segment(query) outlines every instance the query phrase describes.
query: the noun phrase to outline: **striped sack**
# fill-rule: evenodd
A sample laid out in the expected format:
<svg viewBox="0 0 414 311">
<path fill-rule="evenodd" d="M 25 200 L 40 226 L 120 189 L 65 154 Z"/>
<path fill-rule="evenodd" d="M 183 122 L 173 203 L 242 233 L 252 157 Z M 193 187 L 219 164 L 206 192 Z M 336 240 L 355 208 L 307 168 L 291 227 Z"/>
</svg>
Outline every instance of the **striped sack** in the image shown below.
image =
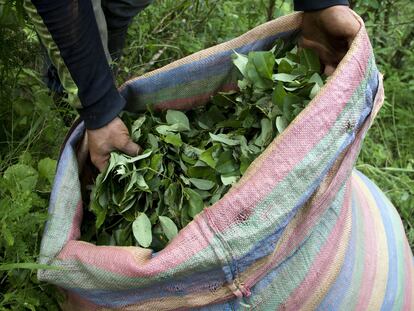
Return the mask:
<svg viewBox="0 0 414 311">
<path fill-rule="evenodd" d="M 85 131 L 82 122 L 74 128 L 63 147 L 50 200 L 49 215 L 41 246 L 40 263 L 53 265 L 62 268 L 57 270 L 39 270 L 39 279 L 58 285 L 66 295 L 65 310 L 178 310 L 199 308 L 203 310 L 381 310 L 414 310 L 413 278 L 414 272 L 413 257 L 400 219 L 395 209 L 381 191 L 363 175 L 353 169 L 363 139 L 383 101 L 382 79 L 376 67 L 372 49 L 362 21 L 361 28 L 348 52 L 331 78 L 307 107 L 249 168 L 239 182 L 218 202 L 201 213 L 164 249 L 157 253 L 138 247 L 97 246 L 79 240 L 83 206 L 81 194 L 80 170 L 83 160 L 76 153 Z M 127 82 L 120 89 L 130 111 L 140 111 L 148 104 L 160 108 L 187 109 L 207 102 L 213 93 L 223 90 L 235 89 L 237 76 L 230 57 L 234 50 L 245 54 L 253 50 L 268 50 L 277 38 L 293 40 L 297 37 L 302 17 L 300 12 L 264 24 L 233 40 L 199 52 Z"/>
</svg>

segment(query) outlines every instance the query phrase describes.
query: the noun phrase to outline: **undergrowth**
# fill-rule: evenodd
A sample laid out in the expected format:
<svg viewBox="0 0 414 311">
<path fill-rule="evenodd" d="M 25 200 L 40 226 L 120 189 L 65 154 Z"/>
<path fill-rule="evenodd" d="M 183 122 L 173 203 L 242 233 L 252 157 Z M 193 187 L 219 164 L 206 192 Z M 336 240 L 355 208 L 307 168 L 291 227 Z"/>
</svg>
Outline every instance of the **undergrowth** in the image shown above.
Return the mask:
<svg viewBox="0 0 414 311">
<path fill-rule="evenodd" d="M 0 310 L 56 310 L 58 296 L 55 289 L 37 281 L 35 265 L 37 261 L 54 171 L 60 146 L 70 125 L 76 117 L 76 112 L 68 106 L 66 99 L 50 93 L 43 81 L 43 54 L 32 26 L 23 13 L 20 0 L 2 1 L 0 3 L 0 121 L 0 289 Z M 414 142 L 412 135 L 414 128 L 414 22 L 414 7 L 410 0 L 359 0 L 353 2 L 355 9 L 365 20 L 374 48 L 378 65 L 383 74 L 386 97 L 384 105 L 366 138 L 357 166 L 383 190 L 397 208 L 401 216 L 412 248 L 414 247 Z M 157 0 L 135 19 L 129 30 L 125 54 L 119 65 L 119 74 L 117 80 L 119 84 L 129 78 L 160 67 L 189 54 L 235 37 L 271 18 L 286 14 L 292 10 L 290 1 L 271 1 L 265 0 L 245 1 Z"/>
</svg>

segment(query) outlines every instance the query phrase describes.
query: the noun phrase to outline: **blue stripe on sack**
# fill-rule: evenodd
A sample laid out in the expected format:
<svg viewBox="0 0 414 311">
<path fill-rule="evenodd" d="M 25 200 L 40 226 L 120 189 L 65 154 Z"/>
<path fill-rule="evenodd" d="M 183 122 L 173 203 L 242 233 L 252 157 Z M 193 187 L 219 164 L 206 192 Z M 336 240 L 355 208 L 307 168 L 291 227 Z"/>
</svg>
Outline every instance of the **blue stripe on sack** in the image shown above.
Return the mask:
<svg viewBox="0 0 414 311">
<path fill-rule="evenodd" d="M 396 289 L 398 286 L 398 267 L 397 248 L 395 244 L 395 235 L 392 222 L 390 218 L 393 217 L 389 213 L 387 204 L 382 199 L 379 195 L 378 190 L 372 182 L 364 175 L 361 172 L 357 171 L 358 176 L 362 179 L 364 183 L 370 191 L 374 198 L 381 215 L 386 234 L 389 257 L 388 273 L 388 277 L 386 290 L 381 310 L 384 311 L 392 310 L 393 309 L 396 296 Z"/>
<path fill-rule="evenodd" d="M 315 191 L 322 181 L 332 166 L 339 155 L 352 141 L 351 137 L 349 135 L 345 140 L 340 149 L 328 163 L 322 172 L 319 177 L 317 177 L 306 192 L 300 197 L 298 202 L 288 214 L 279 226 L 274 230 L 272 234 L 257 242 L 246 255 L 232 261 L 230 266 L 224 266 L 223 270 L 226 274 L 226 280 L 232 280 L 240 273 L 244 271 L 252 265 L 258 260 L 268 255 L 273 252 L 277 243 L 285 229 L 289 223 L 299 210 Z"/>
<path fill-rule="evenodd" d="M 160 284 L 155 291 L 154 287 L 146 288 L 139 288 L 139 293 L 137 293 L 138 289 L 123 290 L 119 291 L 93 290 L 85 290 L 69 289 L 81 296 L 92 301 L 97 304 L 112 307 L 116 307 L 141 301 L 152 299 L 158 297 L 166 297 L 174 295 L 183 296 L 193 293 L 201 286 L 205 287 L 208 278 L 214 275 L 211 279 L 213 283 L 219 278 L 216 276 L 222 277 L 220 270 L 208 271 L 206 275 L 200 278 L 200 275 L 194 277 L 183 279 L 181 285 L 182 287 L 180 291 L 174 291 L 170 289 L 179 282 L 169 282 Z M 309 198 L 322 181 L 337 158 L 355 139 L 355 133 L 351 132 L 347 136 L 340 148 L 330 161 L 319 177 L 314 181 L 308 191 L 300 198 L 298 202 L 279 227 L 271 234 L 258 242 L 247 254 L 236 261 L 232 262 L 231 266 L 224 266 L 223 269 L 226 275 L 226 279 L 233 279 L 237 273 L 243 272 L 256 261 L 272 252 L 283 231 L 298 210 Z M 368 92 L 365 102 L 365 106 L 358 121 L 356 128 L 359 128 L 370 112 L 372 108 L 372 92 Z M 372 90 L 376 89 L 375 84 L 379 80 L 371 78 L 368 89 Z"/>
<path fill-rule="evenodd" d="M 53 214 L 55 205 L 56 207 L 57 200 L 60 195 L 61 188 L 64 181 L 67 170 L 66 171 L 68 161 L 73 160 L 76 155 L 74 151 L 76 145 L 84 132 L 84 124 L 82 121 L 76 128 L 72 133 L 68 139 L 61 154 L 58 164 L 53 184 L 53 188 L 51 192 L 49 203 L 48 212 L 49 215 Z M 51 219 L 46 222 L 43 236 L 48 232 L 49 226 Z"/>
<path fill-rule="evenodd" d="M 224 266 L 223 270 L 226 275 L 226 279 L 233 279 L 236 274 L 244 271 L 258 259 L 267 255 L 274 250 L 274 247 L 288 223 L 293 218 L 297 211 L 312 194 L 319 185 L 330 169 L 337 158 L 354 139 L 355 135 L 353 132 L 348 134 L 342 145 L 335 155 L 330 161 L 319 177 L 314 181 L 309 189 L 300 199 L 293 209 L 287 216 L 280 226 L 270 235 L 261 240 L 244 256 L 239 259 L 238 262 L 232 262 L 231 266 Z M 87 299 L 92 301 L 96 304 L 111 307 L 116 307 L 158 297 L 167 297 L 171 295 L 171 292 L 167 290 L 161 290 L 162 285 L 155 290 L 154 287 L 117 291 L 74 289 L 68 289 Z M 188 280 L 184 287 L 188 289 L 193 289 L 198 282 Z M 190 293 L 184 290 L 178 296 L 183 296 Z M 205 285 L 206 279 L 202 278 L 198 281 Z M 363 114 L 360 119 L 364 119 Z M 212 276 L 211 272 L 207 276 Z M 274 246 L 271 249 L 270 245 Z M 178 294 L 177 292 L 172 294 Z"/>
<path fill-rule="evenodd" d="M 164 293 L 160 288 L 157 288 L 156 293 L 151 293 L 153 290 L 145 291 L 145 289 L 139 288 L 139 294 L 137 294 L 137 289 L 133 289 L 126 291 L 113 292 L 113 290 L 109 291 L 92 291 L 81 289 L 83 290 L 70 289 L 87 299 L 91 299 L 96 303 L 102 305 L 113 306 L 113 307 L 122 305 L 135 303 L 136 301 L 150 299 L 154 297 L 164 297 L 170 295 Z M 300 203 L 296 206 L 294 211 L 289 214 L 287 220 L 283 223 L 287 225 L 289 219 L 291 219 L 296 211 L 313 191 L 309 190 L 302 198 Z M 277 231 L 260 242 L 265 244 L 268 240 L 270 241 L 276 237 L 277 239 L 281 235 Z M 354 139 L 353 135 L 349 135 L 343 145 L 343 149 Z M 254 258 L 255 248 L 242 258 L 250 259 Z M 187 289 L 194 289 L 194 280 L 189 282 L 185 282 Z M 181 296 L 176 292 L 165 290 L 165 293 Z M 321 179 L 327 172 L 328 168 L 326 168 L 324 173 L 318 178 Z M 184 295 L 194 291 L 183 291 L 182 295 Z M 206 280 L 205 278 L 199 281 L 205 284 Z M 334 158 L 331 162 L 328 166 L 329 167 L 333 164 Z M 320 184 L 320 180 L 315 182 L 316 184 Z M 62 164 L 66 161 L 62 158 Z M 71 138 L 75 137 L 74 133 Z M 65 151 L 68 146 L 66 144 Z M 211 277 L 211 272 L 208 273 Z M 315 185 L 312 187 L 316 189 Z M 106 304 L 103 300 L 107 301 Z M 265 254 L 264 252 L 261 257 Z M 126 295 L 129 296 L 127 299 Z"/>
<path fill-rule="evenodd" d="M 346 254 L 344 259 L 344 263 L 341 269 L 340 273 L 328 293 L 318 307 L 317 310 L 337 310 L 341 309 L 340 305 L 350 287 L 356 285 L 351 283 L 353 278 L 353 271 L 355 262 L 356 240 L 356 205 L 355 199 L 353 196 L 352 201 L 352 222 L 351 237 L 348 246 Z"/>
<path fill-rule="evenodd" d="M 294 257 L 298 252 L 300 252 L 304 244 L 308 242 L 309 238 L 311 238 L 311 235 L 308 235 L 302 242 L 293 252 L 293 253 L 284 259 L 280 264 L 275 267 L 265 276 L 257 283 L 251 289 L 252 296 L 254 297 L 255 294 L 260 295 L 260 292 L 265 289 L 272 284 L 272 283 L 278 276 L 285 267 L 285 266 L 289 264 L 290 259 Z M 342 192 L 343 191 L 345 186 L 344 184 L 341 188 Z M 344 193 L 342 193 L 343 197 Z M 330 234 L 331 231 L 328 233 Z M 323 247 L 323 245 L 320 246 Z"/>
<path fill-rule="evenodd" d="M 257 242 L 247 254 L 237 259 L 232 267 L 224 267 L 226 273 L 228 278 L 232 278 L 231 274 L 245 271 L 252 263 L 274 251 L 274 248 L 284 229 L 295 215 L 299 208 L 305 203 L 318 187 L 338 157 L 355 139 L 355 131 L 352 131 L 347 137 L 334 156 L 328 163 L 326 167 L 321 174 L 312 184 L 308 190 L 299 200 L 298 202 L 279 227 L 274 230 L 272 234 Z M 377 90 L 379 81 L 378 70 L 374 70 L 367 85 L 367 89 L 364 108 L 362 110 L 361 115 L 355 127 L 357 129 L 359 129 L 370 113 L 373 105 L 373 97 Z"/>
<path fill-rule="evenodd" d="M 234 67 L 231 61 L 231 55 L 236 51 L 239 53 L 246 54 L 250 51 L 262 50 L 272 44 L 276 39 L 288 37 L 298 31 L 296 30 L 291 31 L 285 32 L 259 40 L 253 42 L 235 49 L 228 50 L 211 55 L 203 59 L 179 66 L 170 70 L 161 72 L 152 76 L 134 81 L 127 85 L 121 92 L 122 95 L 127 95 L 123 93 L 128 88 L 133 88 L 136 94 L 143 94 L 143 95 L 157 92 L 161 89 L 172 87 L 182 84 L 186 84 L 194 81 L 206 79 L 210 77 L 215 76 L 228 71 Z"/>
<path fill-rule="evenodd" d="M 236 300 L 237 299 L 233 299 L 232 301 L 221 304 L 208 305 L 208 306 L 203 307 L 195 309 L 191 309 L 193 310 L 204 311 L 232 311 L 237 309 Z"/>
<path fill-rule="evenodd" d="M 91 301 L 97 305 L 108 307 L 121 307 L 127 305 L 135 304 L 147 300 L 165 297 L 181 297 L 199 292 L 207 292 L 220 287 L 225 283 L 225 280 L 221 268 L 217 268 L 217 269 L 205 271 L 205 272 L 193 274 L 174 279 L 174 281 L 161 281 L 155 286 L 153 285 L 144 287 L 130 288 L 126 290 L 106 289 L 92 289 L 66 288 L 66 289 L 75 293 L 83 298 Z"/>
<path fill-rule="evenodd" d="M 228 279 L 232 279 L 236 274 L 244 271 L 258 259 L 268 255 L 273 250 L 283 231 L 283 230 L 294 216 L 299 208 L 305 203 L 320 184 L 339 155 L 347 147 L 351 144 L 355 137 L 353 131 L 346 138 L 340 148 L 319 177 L 315 180 L 309 189 L 300 199 L 296 205 L 279 227 L 274 232 L 257 243 L 247 254 L 236 261 L 233 261 L 230 267 L 226 266 L 222 268 Z M 111 291 L 100 291 L 80 289 L 69 289 L 81 296 L 94 301 L 95 303 L 110 306 L 118 306 L 118 300 L 124 298 L 120 303 L 125 304 L 127 299 L 129 305 L 140 300 L 150 299 L 156 297 L 165 297 L 160 292 L 159 288 L 155 291 L 150 289 L 141 288 L 138 296 L 135 289 L 115 292 Z M 182 283 L 183 287 L 187 289 L 182 291 L 182 295 L 188 294 L 196 286 L 197 282 L 191 281 Z M 361 115 L 359 125 L 363 121 L 371 110 L 371 107 L 365 107 Z M 373 104 L 368 98 L 366 98 L 366 105 Z M 200 284 L 205 284 L 206 279 L 200 279 Z M 174 285 L 170 283 L 164 286 L 169 286 Z M 168 293 L 168 290 L 163 291 Z"/>
<path fill-rule="evenodd" d="M 234 275 L 236 271 L 241 272 L 247 268 L 255 261 L 269 254 L 269 249 L 274 251 L 274 246 L 281 235 L 281 231 L 291 219 L 299 208 L 303 205 L 306 200 L 315 190 L 340 154 L 355 140 L 355 131 L 349 134 L 335 155 L 328 164 L 320 176 L 315 181 L 307 192 L 301 198 L 299 202 L 289 214 L 286 219 L 279 228 L 276 229 L 273 234 L 258 242 L 245 256 L 241 257 L 237 263 L 233 262 L 233 266 L 224 268 L 227 274 L 231 273 Z M 367 90 L 364 107 L 362 110 L 361 115 L 355 128 L 359 128 L 370 113 L 373 105 L 373 97 L 377 90 L 379 81 L 378 71 L 374 69 L 368 82 Z M 278 270 L 278 268 L 266 276 L 260 283 L 260 288 L 268 286 L 276 275 L 274 272 Z M 298 250 L 279 265 L 282 266 L 284 262 L 293 256 Z M 272 244 L 273 249 L 265 246 Z M 231 275 L 227 275 L 227 279 Z"/>
<path fill-rule="evenodd" d="M 247 254 L 236 260 L 236 262 L 231 270 L 235 274 L 237 270 L 239 273 L 244 271 L 252 265 L 255 261 L 268 255 L 273 252 L 278 241 L 284 230 L 298 211 L 305 203 L 315 191 L 321 183 L 339 155 L 352 141 L 351 137 L 348 136 L 335 155 L 328 163 L 324 170 L 322 172 L 319 177 L 317 177 L 306 192 L 300 197 L 298 202 L 288 214 L 279 226 L 275 230 L 272 234 L 257 242 Z"/>
<path fill-rule="evenodd" d="M 124 290 L 119 291 L 109 290 L 100 290 L 68 289 L 87 299 L 93 301 L 95 304 L 110 307 L 117 307 L 155 298 L 159 297 L 178 296 L 184 296 L 196 292 L 200 285 L 205 288 L 209 278 L 213 284 L 216 280 L 223 276 L 219 269 L 209 272 L 200 278 L 200 274 L 195 277 L 183 279 L 181 286 L 181 290 L 176 290 L 175 286 L 179 282 L 167 282 L 154 289 L 154 287 Z M 283 230 L 298 210 L 315 190 L 334 162 L 339 155 L 355 138 L 355 134 L 353 132 L 348 135 L 337 154 L 331 160 L 323 172 L 314 182 L 309 190 L 301 197 L 299 202 L 279 227 L 270 235 L 263 239 L 244 256 L 239 259 L 240 263 L 234 264 L 230 267 L 224 267 L 223 269 L 228 272 L 233 271 L 233 276 L 236 271 L 241 272 L 245 270 L 254 262 L 259 258 L 268 255 L 270 251 L 274 250 L 274 246 L 281 234 Z M 371 110 L 370 107 L 365 107 L 358 123 L 361 124 Z M 372 104 L 372 100 L 366 97 L 366 104 Z M 69 144 L 76 139 L 74 133 L 71 137 Z M 273 249 L 269 246 L 272 245 Z"/>
</svg>

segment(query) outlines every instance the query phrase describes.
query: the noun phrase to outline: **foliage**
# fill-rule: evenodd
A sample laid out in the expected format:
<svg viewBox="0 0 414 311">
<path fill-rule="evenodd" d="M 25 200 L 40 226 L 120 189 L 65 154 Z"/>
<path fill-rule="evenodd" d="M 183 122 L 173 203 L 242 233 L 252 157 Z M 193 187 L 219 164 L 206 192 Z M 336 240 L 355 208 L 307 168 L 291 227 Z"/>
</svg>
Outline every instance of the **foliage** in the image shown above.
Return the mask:
<svg viewBox="0 0 414 311">
<path fill-rule="evenodd" d="M 55 105 L 39 74 L 41 58 L 37 38 L 30 24 L 26 24 L 22 8 L 22 1 L 0 1 L 0 77 L 1 81 L 0 94 L 0 212 L 0 310 L 58 310 L 57 301 L 58 294 L 52 286 L 39 283 L 36 276 L 37 262 L 41 236 L 47 216 L 48 199 L 55 170 L 57 153 L 66 131 L 63 118 L 74 113 L 66 108 Z M 22 50 L 22 41 L 27 43 Z"/>
<path fill-rule="evenodd" d="M 38 163 L 37 170 L 33 167 L 35 163 L 29 153 L 24 153 L 18 163 L 8 167 L 0 178 L 0 224 L 1 228 L 0 249 L 0 275 L 3 291 L 0 301 L 0 309 L 13 308 L 23 305 L 26 309 L 35 310 L 57 310 L 54 292 L 49 285 L 39 284 L 35 273 L 37 257 L 41 235 L 40 227 L 42 228 L 47 216 L 44 211 L 47 204 L 47 196 L 56 166 L 56 161 L 46 157 Z"/>
<path fill-rule="evenodd" d="M 413 102 L 414 94 L 414 8 L 413 2 L 404 0 L 394 1 L 388 0 L 386 1 L 367 0 L 363 1 L 355 1 L 355 9 L 364 19 L 375 51 L 377 64 L 384 75 L 385 100 L 384 105 L 365 139 L 364 144 L 357 167 L 375 182 L 385 193 L 396 207 L 402 217 L 412 250 L 414 246 L 414 141 L 411 136 L 414 129 L 414 106 Z"/>
<path fill-rule="evenodd" d="M 89 223 L 84 224 L 84 239 L 102 244 L 121 245 L 138 245 L 160 250 L 206 206 L 212 205 L 220 199 L 241 176 L 253 160 L 262 153 L 278 133 L 282 132 L 316 94 L 323 83 L 320 73 L 319 57 L 312 50 L 304 49 L 300 50 L 279 40 L 271 51 L 253 51 L 247 56 L 235 53 L 233 61 L 243 77 L 238 82 L 240 92 L 218 93 L 207 106 L 185 113 L 169 109 L 162 118 L 150 111 L 132 120 L 128 114 L 123 119 L 129 126 L 132 138 L 144 148 L 143 154 L 133 157 L 116 152 L 112 152 L 107 170 L 98 175 L 91 197 L 90 209 L 96 216 L 95 227 Z"/>
<path fill-rule="evenodd" d="M 68 127 L 76 116 L 76 112 L 69 108 L 65 98 L 50 93 L 43 82 L 44 61 L 37 37 L 30 22 L 26 20 L 22 8 L 23 0 L 0 0 L 0 125 L 0 151 L 1 197 L 0 220 L 7 216 L 6 225 L 0 224 L 1 236 L 0 256 L 2 264 L 23 263 L 32 263 L 36 261 L 39 247 L 39 237 L 43 229 L 51 177 L 48 160 L 43 161 L 39 168 L 39 161 L 44 158 L 57 159 L 58 151 Z M 413 158 L 414 142 L 412 138 L 414 111 L 412 99 L 414 95 L 414 6 L 411 0 L 353 0 L 354 9 L 364 18 L 372 41 L 379 66 L 384 75 L 386 98 L 385 104 L 366 138 L 357 167 L 370 177 L 388 196 L 400 212 L 412 247 L 414 247 L 414 183 Z M 185 0 L 157 0 L 134 20 L 130 28 L 124 57 L 119 64 L 119 83 L 199 50 L 235 37 L 270 18 L 286 14 L 291 10 L 291 1 L 255 0 L 251 1 Z M 57 305 L 47 298 L 51 292 L 49 286 L 37 283 L 35 271 L 1 265 L 9 270 L 0 272 L 0 310 L 53 310 Z M 20 165 L 25 165 L 25 173 L 32 173 L 20 182 L 14 181 L 16 189 L 12 190 L 3 184 L 17 177 Z M 38 182 L 31 194 L 20 190 L 33 184 L 36 175 Z"/>
</svg>

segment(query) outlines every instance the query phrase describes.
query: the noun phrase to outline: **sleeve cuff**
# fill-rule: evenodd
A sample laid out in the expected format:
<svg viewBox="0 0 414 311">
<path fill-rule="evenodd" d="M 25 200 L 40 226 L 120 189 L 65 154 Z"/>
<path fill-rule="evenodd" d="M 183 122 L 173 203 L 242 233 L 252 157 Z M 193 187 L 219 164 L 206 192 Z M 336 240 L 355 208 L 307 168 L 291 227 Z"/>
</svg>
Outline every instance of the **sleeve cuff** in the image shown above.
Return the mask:
<svg viewBox="0 0 414 311">
<path fill-rule="evenodd" d="M 94 104 L 78 110 L 81 118 L 85 123 L 86 128 L 91 130 L 100 128 L 104 126 L 114 119 L 121 112 L 125 106 L 126 102 L 124 98 L 122 97 L 114 86 L 98 101 Z"/>
<path fill-rule="evenodd" d="M 344 5 L 349 6 L 349 1 L 345 0 L 322 0 L 318 1 L 300 0 L 296 0 L 298 1 L 294 1 L 294 10 L 297 11 L 314 11 L 324 9 L 332 6 L 339 5 Z"/>
</svg>

